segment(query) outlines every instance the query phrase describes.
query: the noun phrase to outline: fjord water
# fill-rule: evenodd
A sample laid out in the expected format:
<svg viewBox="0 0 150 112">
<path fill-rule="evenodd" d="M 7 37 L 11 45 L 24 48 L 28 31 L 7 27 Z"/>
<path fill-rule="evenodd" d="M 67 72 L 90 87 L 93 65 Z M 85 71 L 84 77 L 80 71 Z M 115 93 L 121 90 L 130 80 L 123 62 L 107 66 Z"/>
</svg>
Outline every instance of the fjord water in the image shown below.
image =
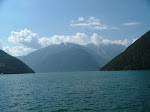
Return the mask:
<svg viewBox="0 0 150 112">
<path fill-rule="evenodd" d="M 112 71 L 110 72 L 82 72 L 54 73 L 26 74 L 0 75 L 0 111 L 3 112 L 13 111 L 24 112 L 68 112 L 77 112 L 75 111 L 82 112 L 150 112 L 150 71 Z"/>
</svg>

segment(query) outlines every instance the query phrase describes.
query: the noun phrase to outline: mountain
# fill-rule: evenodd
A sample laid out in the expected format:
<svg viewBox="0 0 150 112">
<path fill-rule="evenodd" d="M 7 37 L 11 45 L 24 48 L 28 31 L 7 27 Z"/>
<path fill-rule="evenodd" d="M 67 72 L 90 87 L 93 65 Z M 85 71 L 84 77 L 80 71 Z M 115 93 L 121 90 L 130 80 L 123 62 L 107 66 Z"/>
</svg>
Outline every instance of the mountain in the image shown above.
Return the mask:
<svg viewBox="0 0 150 112">
<path fill-rule="evenodd" d="M 21 61 L 18 59 L 9 55 L 3 51 L 1 49 L 0 52 L 0 73 L 7 74 L 16 74 L 29 73 L 33 73 L 35 72 L 31 69 Z"/>
<path fill-rule="evenodd" d="M 107 61 L 108 62 L 114 58 L 116 56 L 125 50 L 127 48 L 125 46 L 116 44 L 111 44 L 107 45 L 105 44 L 101 44 L 97 46 L 93 44 L 88 44 L 84 47 L 86 47 L 92 50 L 98 54 L 99 56 L 104 57 Z"/>
<path fill-rule="evenodd" d="M 105 64 L 107 63 L 106 59 L 105 59 L 97 54 L 91 50 L 83 46 L 69 43 L 65 43 L 67 44 L 51 45 L 49 46 L 38 50 L 31 53 L 25 56 L 18 58 L 20 59 L 34 70 L 37 72 L 64 72 L 81 71 L 93 71 L 97 70 Z"/>
<path fill-rule="evenodd" d="M 150 70 L 150 31 L 149 31 L 146 33 L 131 45 L 123 52 L 119 55 L 117 56 L 107 64 L 99 70 L 109 71 L 116 70 Z"/>
</svg>

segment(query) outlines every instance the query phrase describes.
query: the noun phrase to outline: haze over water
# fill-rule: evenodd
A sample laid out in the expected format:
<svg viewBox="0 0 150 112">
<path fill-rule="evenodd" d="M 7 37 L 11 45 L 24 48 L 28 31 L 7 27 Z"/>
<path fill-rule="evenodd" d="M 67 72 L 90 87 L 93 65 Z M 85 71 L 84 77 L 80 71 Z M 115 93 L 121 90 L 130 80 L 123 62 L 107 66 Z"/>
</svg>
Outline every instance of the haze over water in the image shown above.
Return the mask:
<svg viewBox="0 0 150 112">
<path fill-rule="evenodd" d="M 75 111 L 82 112 L 150 112 L 150 71 L 121 71 L 113 72 L 80 72 L 56 73 L 26 74 L 16 75 L 18 74 L 10 75 L 0 75 L 0 111 L 3 112 L 13 111 L 30 112 L 30 111 L 35 112 L 42 112 L 40 111 L 47 112 L 77 112 Z"/>
</svg>

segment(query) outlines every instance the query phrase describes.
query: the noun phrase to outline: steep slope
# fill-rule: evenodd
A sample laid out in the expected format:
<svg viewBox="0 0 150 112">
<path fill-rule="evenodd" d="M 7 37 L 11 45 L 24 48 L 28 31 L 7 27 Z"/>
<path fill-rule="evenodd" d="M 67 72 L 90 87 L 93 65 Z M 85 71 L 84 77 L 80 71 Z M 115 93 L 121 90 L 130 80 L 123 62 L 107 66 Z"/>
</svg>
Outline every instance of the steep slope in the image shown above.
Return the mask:
<svg viewBox="0 0 150 112">
<path fill-rule="evenodd" d="M 4 52 L 5 51 L 0 50 L 0 73 L 7 74 L 14 74 L 29 73 L 33 73 L 35 72 L 31 69 L 21 61 L 16 58 L 11 56 Z"/>
<path fill-rule="evenodd" d="M 19 58 L 33 69 L 37 72 L 58 72 L 79 71 L 92 71 L 97 70 L 105 64 L 106 64 L 106 60 L 96 54 L 91 50 L 86 48 L 86 47 L 74 44 L 68 43 L 67 44 L 53 45 L 41 49 L 31 53 L 26 56 L 22 57 L 19 57 Z"/>
<path fill-rule="evenodd" d="M 135 42 L 126 49 L 126 50 L 116 57 L 111 61 L 99 70 L 109 70 L 107 71 L 116 70 L 149 70 L 150 68 L 150 31 L 149 31 L 145 34 Z"/>
</svg>

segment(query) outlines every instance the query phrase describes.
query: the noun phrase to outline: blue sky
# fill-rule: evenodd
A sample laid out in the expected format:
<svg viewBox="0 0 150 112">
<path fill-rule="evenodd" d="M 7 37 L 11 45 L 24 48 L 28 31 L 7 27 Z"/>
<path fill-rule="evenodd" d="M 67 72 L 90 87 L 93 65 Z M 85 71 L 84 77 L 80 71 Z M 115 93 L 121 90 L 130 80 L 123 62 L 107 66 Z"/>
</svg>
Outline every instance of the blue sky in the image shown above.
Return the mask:
<svg viewBox="0 0 150 112">
<path fill-rule="evenodd" d="M 119 40 L 123 41 L 126 39 L 129 41 L 138 38 L 150 29 L 150 4 L 149 0 L 0 0 L 0 39 L 2 44 L 2 48 L 7 52 L 11 54 L 12 51 L 15 52 L 15 46 L 20 46 L 28 48 L 36 49 L 40 48 L 31 47 L 31 43 L 27 43 L 27 36 L 30 36 L 32 33 L 37 35 L 31 35 L 32 39 L 35 38 L 42 39 L 43 44 L 50 45 L 44 41 L 49 41 L 49 38 L 56 36 L 54 35 L 61 36 L 65 36 L 62 38 L 67 38 L 67 36 L 78 36 L 77 33 L 85 34 L 81 37 L 85 36 L 89 38 L 95 33 L 101 38 L 110 40 L 115 41 Z M 28 33 L 23 36 L 20 34 L 21 30 Z M 17 39 L 25 38 L 26 40 L 17 40 Z M 31 38 L 28 38 L 28 42 L 31 42 Z M 18 34 L 14 34 L 11 32 L 18 32 Z M 38 40 L 35 39 L 37 43 Z M 14 47 L 14 51 L 12 50 Z M 58 37 L 61 38 L 63 37 Z"/>
</svg>

